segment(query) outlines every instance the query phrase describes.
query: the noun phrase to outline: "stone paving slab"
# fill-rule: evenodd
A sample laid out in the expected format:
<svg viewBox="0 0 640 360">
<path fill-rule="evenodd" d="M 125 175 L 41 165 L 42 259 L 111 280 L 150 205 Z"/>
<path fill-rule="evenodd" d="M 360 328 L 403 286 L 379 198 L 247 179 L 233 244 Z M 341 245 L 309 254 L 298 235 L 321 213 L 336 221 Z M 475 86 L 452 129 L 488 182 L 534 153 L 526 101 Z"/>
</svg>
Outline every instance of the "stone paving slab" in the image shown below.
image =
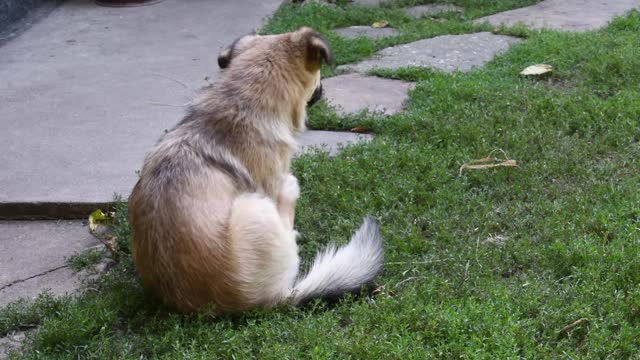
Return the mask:
<svg viewBox="0 0 640 360">
<path fill-rule="evenodd" d="M 463 10 L 462 8 L 454 5 L 444 4 L 429 4 L 425 5 L 420 5 L 412 7 L 405 8 L 404 10 L 408 15 L 416 17 L 421 17 L 427 15 L 431 15 L 444 12 L 459 12 Z"/>
<path fill-rule="evenodd" d="M 22 345 L 26 338 L 26 333 L 23 331 L 16 331 L 18 332 L 11 333 L 6 336 L 0 338 L 0 360 L 4 360 L 9 358 L 9 354 L 14 353 L 18 353 Z"/>
<path fill-rule="evenodd" d="M 32 279 L 18 283 L 6 289 L 0 290 L 0 307 L 21 299 L 35 300 L 37 296 L 46 290 L 56 296 L 60 296 L 68 294 L 72 294 L 80 288 L 82 281 L 80 275 L 67 267 L 64 267 L 38 276 Z"/>
<path fill-rule="evenodd" d="M 332 30 L 341 36 L 350 39 L 354 39 L 360 37 L 365 37 L 375 39 L 387 37 L 400 35 L 402 33 L 396 29 L 389 27 L 380 28 L 376 28 L 369 26 L 350 26 L 352 27 L 340 28 Z"/>
<path fill-rule="evenodd" d="M 24 297 L 33 299 L 46 288 L 50 288 L 53 295 L 60 295 L 73 292 L 80 286 L 80 277 L 67 266 L 66 257 L 89 248 L 100 245 L 99 241 L 88 232 L 88 228 L 78 221 L 0 221 L 0 307 Z"/>
<path fill-rule="evenodd" d="M 352 0 L 351 2 L 354 4 L 360 5 L 375 6 L 376 6 L 388 1 L 389 0 Z"/>
<path fill-rule="evenodd" d="M 88 0 L 69 0 L 18 36 L 0 47 L 0 102 L 2 109 L 0 122 L 0 204 L 17 203 L 36 205 L 43 203 L 97 203 L 112 202 L 114 192 L 127 196 L 137 179 L 136 171 L 141 167 L 144 155 L 161 135 L 179 121 L 184 111 L 180 106 L 190 100 L 194 90 L 206 85 L 205 76 L 215 77 L 217 72 L 216 55 L 221 48 L 230 44 L 235 38 L 260 26 L 264 18 L 276 10 L 282 0 L 197 1 L 167 0 L 149 6 L 122 8 L 101 7 Z M 187 88 L 172 79 L 182 82 Z"/>
<path fill-rule="evenodd" d="M 404 104 L 408 99 L 408 91 L 416 85 L 406 81 L 394 80 L 356 74 L 347 74 L 323 79 L 323 85 L 324 95 L 330 105 L 334 106 L 339 114 L 345 114 L 357 112 L 366 109 L 388 115 L 404 110 Z"/>
<path fill-rule="evenodd" d="M 298 138 L 300 148 L 296 154 L 299 155 L 314 149 L 321 149 L 328 152 L 330 156 L 335 156 L 341 147 L 360 142 L 370 141 L 373 137 L 372 135 L 347 132 L 325 131 L 310 130 L 301 134 Z"/>
<path fill-rule="evenodd" d="M 514 25 L 521 23 L 532 28 L 544 28 L 571 31 L 580 31 L 593 30 L 606 26 L 609 21 L 615 17 L 635 8 L 640 8 L 640 0 L 545 0 L 535 5 L 523 8 L 507 11 L 474 20 L 478 23 L 488 22 L 495 26 L 503 24 L 508 25 Z"/>
<path fill-rule="evenodd" d="M 496 35 L 489 32 L 482 32 L 473 34 L 453 35 L 445 35 L 387 48 L 378 52 L 371 58 L 356 64 L 341 65 L 338 70 L 349 72 L 359 72 L 364 73 L 375 68 L 397 69 L 412 66 L 433 68 L 447 72 L 456 71 L 467 71 L 485 64 L 499 54 L 505 51 L 513 44 L 521 42 L 519 38 L 501 35 Z"/>
</svg>

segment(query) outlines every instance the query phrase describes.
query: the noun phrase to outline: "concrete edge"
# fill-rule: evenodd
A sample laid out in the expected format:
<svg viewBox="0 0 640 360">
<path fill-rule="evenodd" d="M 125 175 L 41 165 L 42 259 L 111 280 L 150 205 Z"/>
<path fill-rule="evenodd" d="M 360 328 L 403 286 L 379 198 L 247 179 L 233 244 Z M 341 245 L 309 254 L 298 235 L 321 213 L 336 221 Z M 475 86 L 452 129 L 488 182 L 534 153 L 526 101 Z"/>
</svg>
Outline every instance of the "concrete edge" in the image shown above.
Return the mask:
<svg viewBox="0 0 640 360">
<path fill-rule="evenodd" d="M 90 213 L 97 209 L 104 211 L 109 211 L 113 209 L 115 202 L 76 203 L 58 202 L 24 202 L 20 203 L 0 203 L 0 220 L 47 220 L 70 219 L 87 219 Z"/>
</svg>

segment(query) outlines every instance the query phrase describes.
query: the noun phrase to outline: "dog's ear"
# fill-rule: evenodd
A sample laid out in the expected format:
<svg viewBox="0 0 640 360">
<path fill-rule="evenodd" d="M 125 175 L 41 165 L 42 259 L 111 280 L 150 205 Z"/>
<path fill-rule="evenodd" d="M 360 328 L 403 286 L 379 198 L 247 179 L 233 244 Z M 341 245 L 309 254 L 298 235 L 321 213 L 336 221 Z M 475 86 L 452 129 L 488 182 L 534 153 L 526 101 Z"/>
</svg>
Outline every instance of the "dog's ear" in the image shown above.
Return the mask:
<svg viewBox="0 0 640 360">
<path fill-rule="evenodd" d="M 253 31 L 248 34 L 235 39 L 231 45 L 222 50 L 218 57 L 218 64 L 221 69 L 227 68 L 230 64 L 233 57 L 236 56 L 245 50 L 250 46 L 252 40 L 259 36 Z"/>
<path fill-rule="evenodd" d="M 310 36 L 308 45 L 309 47 L 308 49 L 309 55 L 317 59 L 318 58 L 325 63 L 330 65 L 334 65 L 334 59 L 332 51 L 327 42 L 319 33 L 313 32 Z"/>
<path fill-rule="evenodd" d="M 232 52 L 232 48 L 224 48 L 218 56 L 217 60 L 218 64 L 221 69 L 226 69 L 229 65 L 231 61 Z"/>
<path fill-rule="evenodd" d="M 303 43 L 305 47 L 306 55 L 306 65 L 309 70 L 316 71 L 324 63 L 331 65 L 335 64 L 332 50 L 326 40 L 317 32 L 309 28 L 301 28 Z"/>
</svg>

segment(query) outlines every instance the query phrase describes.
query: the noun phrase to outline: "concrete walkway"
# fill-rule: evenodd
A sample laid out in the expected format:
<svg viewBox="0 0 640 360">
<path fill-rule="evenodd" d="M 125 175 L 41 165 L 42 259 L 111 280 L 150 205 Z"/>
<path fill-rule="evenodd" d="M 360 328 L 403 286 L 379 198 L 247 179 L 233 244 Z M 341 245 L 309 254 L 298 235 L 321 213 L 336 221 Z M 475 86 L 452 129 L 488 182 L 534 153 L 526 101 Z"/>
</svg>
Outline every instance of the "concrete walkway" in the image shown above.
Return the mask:
<svg viewBox="0 0 640 360">
<path fill-rule="evenodd" d="M 80 279 L 68 266 L 66 258 L 77 252 L 81 252 L 88 248 L 101 244 L 80 221 L 0 221 L 0 307 L 22 298 L 32 299 L 45 289 L 49 289 L 53 295 L 63 295 L 76 289 L 80 284 Z"/>
<path fill-rule="evenodd" d="M 179 121 L 185 103 L 194 95 L 194 90 L 206 85 L 205 76 L 215 78 L 217 71 L 216 57 L 221 48 L 229 44 L 237 37 L 258 28 L 279 6 L 281 0 L 249 0 L 235 1 L 213 0 L 168 0 L 149 6 L 122 8 L 98 7 L 92 1 L 72 0 L 66 2 L 22 34 L 0 47 L 0 101 L 2 108 L 0 139 L 0 215 L 26 210 L 36 213 L 42 203 L 80 203 L 97 204 L 112 201 L 114 192 L 127 196 L 137 178 L 135 171 L 141 166 L 144 154 L 163 132 Z M 65 209 L 53 208 L 51 217 Z"/>
</svg>

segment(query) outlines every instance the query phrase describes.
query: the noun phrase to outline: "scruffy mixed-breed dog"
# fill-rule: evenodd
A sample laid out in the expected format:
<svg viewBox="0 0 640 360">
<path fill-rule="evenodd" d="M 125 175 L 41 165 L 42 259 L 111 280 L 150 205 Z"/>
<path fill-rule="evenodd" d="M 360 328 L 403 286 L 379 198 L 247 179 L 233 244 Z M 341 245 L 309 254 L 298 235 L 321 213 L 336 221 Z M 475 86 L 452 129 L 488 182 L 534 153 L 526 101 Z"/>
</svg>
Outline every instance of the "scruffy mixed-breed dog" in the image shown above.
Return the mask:
<svg viewBox="0 0 640 360">
<path fill-rule="evenodd" d="M 162 137 L 146 157 L 140 178 L 129 199 L 133 259 L 144 284 L 170 306 L 182 312 L 211 309 L 216 312 L 244 310 L 257 307 L 267 308 L 280 303 L 301 304 L 315 298 L 334 298 L 346 293 L 360 291 L 361 287 L 371 283 L 383 266 L 382 242 L 376 223 L 368 217 L 348 243 L 341 247 L 331 246 L 318 253 L 308 273 L 301 277 L 294 225 L 295 204 L 300 192 L 297 180 L 289 171 L 290 159 L 296 148 L 295 134 L 305 128 L 306 106 L 321 94 L 320 69 L 322 62 L 332 62 L 332 53 L 326 41 L 311 28 L 302 28 L 295 32 L 270 36 L 248 35 L 240 38 L 220 54 L 217 62 L 224 70 L 219 79 L 194 100 L 183 120 Z"/>
</svg>

